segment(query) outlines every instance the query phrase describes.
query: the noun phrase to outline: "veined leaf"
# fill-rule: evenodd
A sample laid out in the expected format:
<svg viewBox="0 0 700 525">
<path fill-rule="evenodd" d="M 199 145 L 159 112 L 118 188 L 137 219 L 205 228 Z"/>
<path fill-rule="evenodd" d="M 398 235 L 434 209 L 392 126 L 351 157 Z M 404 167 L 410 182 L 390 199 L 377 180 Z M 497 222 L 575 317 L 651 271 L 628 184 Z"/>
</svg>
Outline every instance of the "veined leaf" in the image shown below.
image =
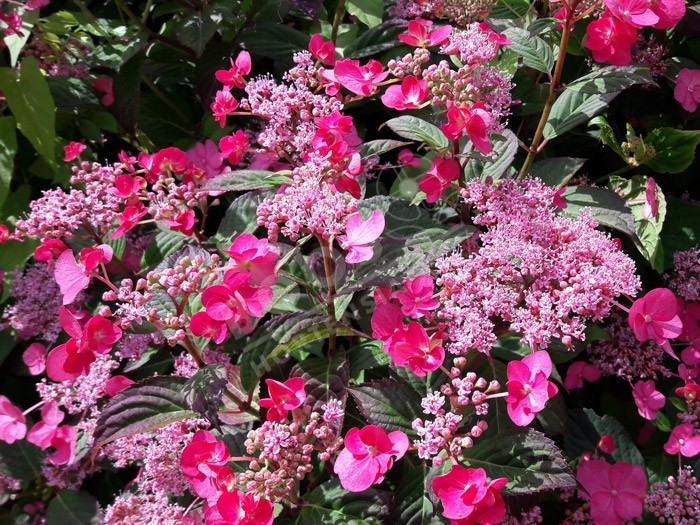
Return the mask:
<svg viewBox="0 0 700 525">
<path fill-rule="evenodd" d="M 289 184 L 291 180 L 286 173 L 257 170 L 240 170 L 222 174 L 210 180 L 204 185 L 203 189 L 209 191 L 245 191 L 272 188 L 276 188 L 284 184 Z"/>
<path fill-rule="evenodd" d="M 449 144 L 448 140 L 441 130 L 432 124 L 416 117 L 406 115 L 394 118 L 386 122 L 387 126 L 398 135 L 407 139 L 426 143 L 433 147 L 440 149 L 447 148 Z"/>
</svg>

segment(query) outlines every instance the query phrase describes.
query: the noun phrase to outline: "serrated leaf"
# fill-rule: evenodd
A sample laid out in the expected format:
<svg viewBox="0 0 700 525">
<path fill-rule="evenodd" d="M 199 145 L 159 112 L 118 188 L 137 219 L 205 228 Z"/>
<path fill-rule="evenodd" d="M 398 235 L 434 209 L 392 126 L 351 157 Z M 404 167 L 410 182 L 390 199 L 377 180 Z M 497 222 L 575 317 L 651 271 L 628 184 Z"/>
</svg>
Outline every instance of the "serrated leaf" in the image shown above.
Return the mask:
<svg viewBox="0 0 700 525">
<path fill-rule="evenodd" d="M 502 133 L 490 135 L 493 150 L 488 156 L 489 160 L 480 160 L 476 158 L 470 159 L 467 165 L 467 170 L 466 175 L 468 179 L 487 177 L 497 180 L 501 178 L 506 174 L 512 163 L 518 150 L 518 139 L 512 131 L 506 129 Z"/>
<path fill-rule="evenodd" d="M 484 468 L 491 479 L 505 477 L 509 480 L 503 491 L 507 494 L 530 494 L 548 490 L 559 490 L 575 488 L 576 483 L 564 455 L 554 442 L 543 434 L 531 429 L 510 429 L 494 435 L 486 434 L 478 439 L 473 447 L 465 451 L 466 460 L 470 466 Z"/>
<path fill-rule="evenodd" d="M 189 48 L 195 51 L 196 56 L 200 57 L 209 41 L 213 38 L 222 20 L 222 13 L 213 6 L 208 6 L 198 12 L 194 12 L 180 21 L 176 29 L 176 33 L 178 41 Z"/>
<path fill-rule="evenodd" d="M 300 377 L 304 379 L 308 405 L 316 412 L 322 412 L 322 406 L 332 399 L 339 400 L 344 409 L 347 397 L 347 387 L 349 380 L 349 368 L 345 356 L 341 351 L 330 357 L 312 357 L 296 364 L 290 372 L 290 377 Z"/>
<path fill-rule="evenodd" d="M 586 159 L 567 157 L 555 157 L 535 162 L 532 166 L 529 173 L 533 177 L 541 179 L 544 183 L 550 186 L 559 188 L 565 186 L 571 179 L 581 168 L 585 164 Z"/>
<path fill-rule="evenodd" d="M 14 158 L 17 152 L 16 122 L 14 116 L 7 116 L 5 117 L 0 117 L 0 208 L 1 208 L 10 192 L 10 188 L 14 167 Z"/>
<path fill-rule="evenodd" d="M 410 435 L 416 435 L 411 425 L 413 420 L 422 416 L 421 397 L 409 384 L 400 379 L 388 378 L 379 381 L 375 381 L 359 386 L 350 389 L 350 393 L 355 400 L 359 410 L 363 417 L 371 424 L 380 426 L 388 432 L 398 430 L 403 431 Z"/>
<path fill-rule="evenodd" d="M 216 364 L 209 364 L 199 370 L 190 378 L 184 383 L 183 390 L 184 401 L 191 410 L 203 416 L 215 425 L 218 425 L 218 420 L 217 413 L 221 405 L 223 395 L 228 381 L 226 369 L 223 364 L 218 363 Z"/>
<path fill-rule="evenodd" d="M 615 92 L 623 90 L 638 84 L 655 84 L 648 69 L 631 66 L 608 66 L 600 68 L 585 75 L 568 84 L 565 89 L 578 92 L 592 94 L 599 94 Z"/>
<path fill-rule="evenodd" d="M 293 522 L 296 525 L 384 525 L 389 515 L 389 495 L 370 489 L 356 493 L 350 492 L 341 487 L 337 478 L 325 482 L 305 495 L 300 514 Z"/>
<path fill-rule="evenodd" d="M 354 16 L 360 21 L 371 28 L 381 24 L 384 10 L 384 4 L 382 0 L 347 0 L 345 6 L 348 13 Z"/>
<path fill-rule="evenodd" d="M 567 432 L 564 437 L 567 454 L 572 457 L 576 457 L 587 451 L 591 452 L 596 450 L 598 442 L 603 435 L 612 435 L 616 446 L 611 456 L 616 461 L 623 461 L 644 466 L 644 459 L 627 430 L 615 419 L 607 415 L 600 417 L 592 409 L 584 408 L 585 409 L 571 411 L 567 427 Z"/>
<path fill-rule="evenodd" d="M 548 139 L 553 139 L 563 134 L 579 125 L 588 121 L 606 108 L 611 101 L 617 96 L 618 92 L 599 94 L 589 94 L 569 90 L 565 90 L 554 103 L 544 130 L 544 137 Z"/>
<path fill-rule="evenodd" d="M 554 54 L 550 45 L 546 43 L 543 39 L 522 28 L 512 27 L 502 33 L 511 40 L 510 48 L 518 54 L 523 57 L 523 63 L 529 67 L 545 73 L 550 71 L 554 63 Z"/>
<path fill-rule="evenodd" d="M 604 116 L 601 115 L 594 118 L 589 122 L 588 127 L 595 126 L 599 128 L 598 137 L 599 135 L 600 140 L 606 144 L 622 158 L 626 160 L 626 157 L 622 151 L 621 147 L 615 135 L 615 133 L 612 127 Z"/>
<path fill-rule="evenodd" d="M 444 522 L 436 515 L 433 503 L 427 496 L 429 492 L 429 481 L 432 477 L 430 470 L 424 463 L 410 469 L 405 467 L 397 486 L 395 502 L 396 506 L 394 513 L 396 523 L 404 525 L 439 525 Z M 434 475 L 436 469 L 432 469 Z"/>
<path fill-rule="evenodd" d="M 115 101 L 112 107 L 115 117 L 124 130 L 128 133 L 133 135 L 136 130 L 136 124 L 140 111 L 140 104 L 141 92 L 140 88 L 145 57 L 145 53 L 139 52 L 119 68 L 119 71 L 114 80 L 113 89 Z"/>
<path fill-rule="evenodd" d="M 665 257 L 665 264 L 666 268 L 673 267 L 673 254 L 677 251 L 683 251 L 691 249 L 700 243 L 700 206 L 688 201 L 675 198 L 667 198 L 667 212 L 664 227 L 661 233 L 661 238 L 664 249 Z"/>
<path fill-rule="evenodd" d="M 372 156 L 377 156 L 397 148 L 409 145 L 411 142 L 407 142 L 389 139 L 379 139 L 377 140 L 369 141 L 363 144 L 360 151 L 362 159 L 365 159 Z"/>
<path fill-rule="evenodd" d="M 241 32 L 239 37 L 245 48 L 256 54 L 275 59 L 286 59 L 290 61 L 294 53 L 307 49 L 310 37 L 305 33 L 298 30 L 282 24 L 270 22 L 264 22 L 245 29 Z"/>
<path fill-rule="evenodd" d="M 178 251 L 191 238 L 181 233 L 173 231 L 162 231 L 155 235 L 154 241 L 149 244 L 142 257 L 141 263 L 142 267 L 146 268 L 163 261 L 164 259 Z"/>
<path fill-rule="evenodd" d="M 656 155 L 644 164 L 658 173 L 670 173 L 674 174 L 683 172 L 688 168 L 695 158 L 695 150 L 700 141 L 700 130 L 681 130 L 673 128 L 657 128 L 646 137 L 645 143 L 654 147 Z"/>
<path fill-rule="evenodd" d="M 131 386 L 111 399 L 103 409 L 94 432 L 94 454 L 101 447 L 120 438 L 155 430 L 174 422 L 197 416 L 186 405 L 183 394 L 184 378 L 164 376 L 147 379 Z"/>
<path fill-rule="evenodd" d="M 448 147 L 449 143 L 447 138 L 440 129 L 426 121 L 412 116 L 407 115 L 394 118 L 386 122 L 387 126 L 398 135 L 407 139 L 426 143 L 433 147 L 440 149 L 444 149 Z"/>
<path fill-rule="evenodd" d="M 407 24 L 405 20 L 397 19 L 390 19 L 366 31 L 344 48 L 342 52 L 343 56 L 356 59 L 363 58 L 390 50 L 399 45 L 398 35 L 405 31 Z"/>
<path fill-rule="evenodd" d="M 47 525 L 99 525 L 101 521 L 100 507 L 96 499 L 84 492 L 71 490 L 61 490 L 51 501 L 48 506 L 46 516 L 46 521 Z"/>
<path fill-rule="evenodd" d="M 223 218 L 213 239 L 216 243 L 230 242 L 233 237 L 244 233 L 252 233 L 258 229 L 257 220 L 257 208 L 263 200 L 273 195 L 273 192 L 267 191 L 251 191 L 239 196 L 232 201 Z"/>
<path fill-rule="evenodd" d="M 24 481 L 33 480 L 41 475 L 42 467 L 42 462 L 45 454 L 37 447 L 25 440 L 20 440 L 10 445 L 0 440 L 0 473 L 10 477 Z"/>
<path fill-rule="evenodd" d="M 617 230 L 627 235 L 635 242 L 639 243 L 632 213 L 622 197 L 610 190 L 603 188 L 577 186 L 567 188 L 563 196 L 568 206 L 562 212 L 575 218 L 584 209 L 588 209 L 592 215 L 600 224 Z"/>
<path fill-rule="evenodd" d="M 289 184 L 292 180 L 284 173 L 259 170 L 241 170 L 224 173 L 206 182 L 202 189 L 206 191 L 246 191 L 273 188 L 277 188 L 284 184 Z"/>
<path fill-rule="evenodd" d="M 509 19 L 522 18 L 527 14 L 531 7 L 530 0 L 496 0 L 494 7 L 489 16 L 495 19 Z"/>
</svg>

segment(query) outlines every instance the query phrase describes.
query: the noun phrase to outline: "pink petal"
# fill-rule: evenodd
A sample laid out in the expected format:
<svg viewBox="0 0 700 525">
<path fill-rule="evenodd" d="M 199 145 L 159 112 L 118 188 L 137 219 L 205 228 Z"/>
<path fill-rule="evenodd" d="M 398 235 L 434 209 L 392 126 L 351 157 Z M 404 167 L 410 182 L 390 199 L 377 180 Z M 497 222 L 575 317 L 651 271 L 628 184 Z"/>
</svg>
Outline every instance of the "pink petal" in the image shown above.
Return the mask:
<svg viewBox="0 0 700 525">
<path fill-rule="evenodd" d="M 56 260 L 54 271 L 54 277 L 60 288 L 63 298 L 63 305 L 67 305 L 72 303 L 80 292 L 88 287 L 90 283 L 90 279 L 85 273 L 83 269 L 77 264 L 72 251 L 66 249 Z"/>
</svg>

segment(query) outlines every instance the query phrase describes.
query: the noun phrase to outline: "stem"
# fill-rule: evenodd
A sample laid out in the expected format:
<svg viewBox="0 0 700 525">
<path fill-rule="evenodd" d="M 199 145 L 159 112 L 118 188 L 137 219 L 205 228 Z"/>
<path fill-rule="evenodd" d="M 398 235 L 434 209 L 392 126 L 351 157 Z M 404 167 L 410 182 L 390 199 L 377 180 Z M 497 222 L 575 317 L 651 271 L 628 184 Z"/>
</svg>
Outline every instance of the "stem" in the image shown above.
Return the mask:
<svg viewBox="0 0 700 525">
<path fill-rule="evenodd" d="M 334 301 L 336 294 L 336 290 L 332 266 L 332 247 L 333 239 L 332 237 L 327 241 L 320 239 L 322 251 L 323 263 L 328 290 L 326 304 L 328 311 L 329 350 L 329 356 L 332 356 L 335 350 L 336 341 L 337 323 Z"/>
<path fill-rule="evenodd" d="M 346 0 L 339 0 L 334 16 L 331 35 L 331 39 L 334 45 L 336 43 L 339 27 L 342 20 L 345 14 L 345 4 Z"/>
<path fill-rule="evenodd" d="M 22 415 L 25 416 L 34 410 L 40 407 L 45 404 L 46 401 L 43 400 L 39 402 L 26 410 L 22 412 Z"/>
<path fill-rule="evenodd" d="M 528 155 L 518 175 L 518 180 L 522 180 L 527 174 L 538 152 L 538 148 L 543 137 L 544 129 L 549 117 L 551 110 L 556 99 L 556 93 L 559 88 L 571 30 L 570 17 L 574 13 L 567 13 L 567 19 L 564 25 L 561 38 L 559 52 L 547 99 L 539 122 L 529 149 Z"/>
<path fill-rule="evenodd" d="M 154 0 L 147 0 L 147 3 L 141 17 L 141 23 L 145 25 L 148 19 Z"/>
</svg>

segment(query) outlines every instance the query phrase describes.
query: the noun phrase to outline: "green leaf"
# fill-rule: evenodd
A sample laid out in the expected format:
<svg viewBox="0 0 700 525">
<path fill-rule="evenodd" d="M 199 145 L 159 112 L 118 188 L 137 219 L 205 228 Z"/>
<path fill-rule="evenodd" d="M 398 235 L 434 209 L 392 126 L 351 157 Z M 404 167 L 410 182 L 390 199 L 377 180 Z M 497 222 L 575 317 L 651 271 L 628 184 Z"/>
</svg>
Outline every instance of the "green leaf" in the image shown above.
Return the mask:
<svg viewBox="0 0 700 525">
<path fill-rule="evenodd" d="M 349 492 L 340 486 L 339 480 L 335 478 L 324 483 L 306 494 L 302 502 L 300 515 L 292 522 L 296 525 L 377 525 L 385 524 L 389 514 L 389 496 L 372 489 L 357 493 Z"/>
<path fill-rule="evenodd" d="M 33 57 L 26 57 L 22 62 L 22 66 L 19 73 L 7 68 L 0 68 L 0 88 L 4 93 L 7 102 L 17 122 L 17 127 L 30 142 L 39 154 L 43 156 L 52 167 L 57 167 L 55 155 L 56 136 L 55 131 L 55 107 L 53 98 L 45 78 Z"/>
<path fill-rule="evenodd" d="M 582 410 L 570 411 L 570 416 L 568 424 L 568 431 L 565 435 L 565 446 L 569 456 L 576 457 L 585 452 L 595 451 L 600 438 L 604 435 L 612 435 L 616 446 L 611 456 L 616 461 L 623 461 L 644 466 L 644 459 L 626 429 L 615 419 L 607 415 L 600 417 L 593 410 L 586 408 Z"/>
<path fill-rule="evenodd" d="M 484 468 L 491 479 L 505 477 L 509 480 L 503 491 L 507 494 L 530 494 L 548 490 L 559 490 L 575 488 L 576 483 L 564 455 L 554 442 L 543 434 L 534 430 L 509 429 L 493 435 L 487 433 L 478 439 L 473 447 L 465 450 L 466 460 L 470 466 Z"/>
<path fill-rule="evenodd" d="M 82 491 L 66 490 L 61 490 L 51 501 L 47 509 L 46 519 L 47 525 L 99 525 L 101 522 L 101 516 L 98 502 L 90 495 Z"/>
<path fill-rule="evenodd" d="M 398 135 L 407 139 L 426 143 L 435 148 L 442 149 L 447 148 L 449 144 L 448 140 L 439 128 L 430 123 L 416 117 L 406 115 L 394 118 L 386 122 L 387 126 Z"/>
<path fill-rule="evenodd" d="M 152 242 L 148 246 L 142 257 L 141 264 L 144 268 L 160 263 L 164 259 L 179 250 L 190 238 L 182 233 L 173 231 L 162 231 L 157 234 Z"/>
<path fill-rule="evenodd" d="M 304 379 L 307 398 L 307 406 L 311 406 L 314 411 L 322 412 L 322 406 L 332 399 L 337 399 L 345 406 L 347 395 L 347 387 L 349 380 L 349 368 L 345 356 L 342 352 L 338 352 L 331 357 L 312 357 L 305 359 L 294 366 L 290 373 L 290 377 L 300 377 Z"/>
<path fill-rule="evenodd" d="M 395 501 L 395 523 L 400 523 L 404 525 L 439 525 L 443 523 L 439 516 L 435 515 L 434 505 L 428 497 L 430 479 L 432 479 L 431 470 L 433 474 L 438 469 L 430 469 L 422 462 L 414 468 L 408 469 L 408 465 L 405 466 L 400 479 L 397 485 Z"/>
<path fill-rule="evenodd" d="M 373 156 L 377 156 L 400 147 L 406 146 L 412 143 L 390 139 L 379 139 L 377 140 L 369 141 L 362 144 L 360 152 L 363 159 Z"/>
<path fill-rule="evenodd" d="M 382 349 L 383 343 L 379 341 L 372 340 L 353 347 L 347 353 L 347 357 L 350 367 L 351 377 L 355 378 L 360 372 L 388 365 L 391 361 L 390 356 Z"/>
<path fill-rule="evenodd" d="M 637 84 L 655 84 L 648 69 L 631 66 L 624 67 L 618 66 L 608 66 L 600 68 L 577 79 L 566 86 L 567 90 L 584 93 L 593 94 L 599 94 L 615 92 L 623 90 Z"/>
<path fill-rule="evenodd" d="M 356 59 L 363 58 L 387 51 L 392 49 L 399 45 L 398 35 L 405 32 L 407 24 L 404 20 L 398 19 L 390 19 L 364 32 L 360 37 L 355 39 L 341 51 L 343 56 Z"/>
<path fill-rule="evenodd" d="M 513 161 L 518 150 L 518 139 L 512 131 L 507 129 L 499 134 L 493 134 L 490 136 L 493 148 L 492 152 L 488 155 L 489 160 L 480 160 L 476 158 L 470 159 L 467 165 L 467 175 L 468 179 L 486 177 L 490 177 L 495 180 L 502 178 L 508 171 Z"/>
<path fill-rule="evenodd" d="M 136 124 L 140 111 L 140 104 L 141 92 L 140 88 L 145 57 L 145 53 L 141 52 L 135 55 L 122 66 L 120 68 L 118 73 L 113 82 L 113 90 L 115 101 L 112 107 L 115 117 L 124 130 L 128 133 L 133 135 L 136 130 Z"/>
<path fill-rule="evenodd" d="M 378 381 L 373 381 L 364 385 L 351 388 L 350 393 L 355 400 L 361 415 L 371 424 L 380 426 L 388 432 L 398 430 L 403 431 L 410 435 L 415 435 L 412 425 L 412 421 L 422 416 L 421 397 L 410 385 L 401 379 L 388 378 Z"/>
<path fill-rule="evenodd" d="M 667 212 L 663 229 L 661 233 L 661 240 L 664 248 L 666 269 L 673 267 L 673 254 L 677 251 L 683 251 L 691 249 L 700 243 L 700 206 L 688 201 L 675 198 L 667 198 Z"/>
<path fill-rule="evenodd" d="M 595 126 L 599 128 L 598 134 L 598 138 L 612 149 L 622 158 L 626 160 L 626 156 L 623 152 L 612 127 L 604 116 L 601 115 L 594 118 L 588 123 L 588 127 Z"/>
<path fill-rule="evenodd" d="M 94 454 L 103 446 L 118 439 L 133 435 L 152 431 L 178 421 L 197 416 L 187 406 L 183 394 L 184 378 L 168 376 L 150 378 L 134 384 L 111 399 L 103 409 L 94 432 Z"/>
<path fill-rule="evenodd" d="M 650 181 L 647 177 L 637 175 L 629 179 L 614 176 L 609 179 L 609 187 L 624 198 L 634 217 L 636 232 L 640 242 L 638 246 L 642 254 L 659 273 L 663 273 L 664 268 L 663 251 L 660 237 L 666 215 L 666 200 L 660 187 L 655 185 L 654 197 L 658 206 L 658 212 L 656 216 L 648 218 L 644 217 L 644 210 L 646 203 L 646 193 Z"/>
<path fill-rule="evenodd" d="M 175 31 L 179 42 L 191 49 L 195 51 L 196 56 L 200 57 L 209 41 L 212 39 L 223 19 L 222 14 L 219 10 L 211 6 L 207 6 L 199 12 L 194 12 L 180 21 Z"/>
<path fill-rule="evenodd" d="M 629 236 L 635 243 L 639 242 L 636 231 L 634 218 L 624 199 L 611 190 L 603 188 L 577 186 L 567 188 L 563 196 L 568 206 L 562 211 L 567 215 L 575 217 L 584 209 L 588 209 L 592 215 L 600 224 L 617 230 Z"/>
<path fill-rule="evenodd" d="M 554 54 L 550 45 L 546 43 L 543 39 L 522 28 L 513 27 L 504 31 L 503 35 L 507 36 L 511 41 L 509 48 L 518 54 L 523 57 L 523 63 L 527 66 L 542 72 L 547 73 L 550 71 L 554 63 Z"/>
<path fill-rule="evenodd" d="M 24 264 L 32 255 L 35 249 L 39 244 L 37 240 L 29 239 L 21 242 L 17 241 L 9 241 L 2 245 L 2 249 L 0 249 L 0 270 L 13 271 L 16 267 Z M 6 203 L 9 204 L 10 200 Z"/>
<path fill-rule="evenodd" d="M 700 130 L 681 130 L 673 128 L 659 128 L 652 131 L 645 139 L 645 143 L 654 147 L 656 155 L 645 163 L 650 168 L 659 173 L 670 173 L 674 174 L 683 172 L 688 168 L 695 158 L 695 150 L 700 140 Z"/>
<path fill-rule="evenodd" d="M 17 152 L 16 123 L 15 118 L 10 115 L 5 117 L 0 117 L 0 208 L 1 208 L 10 192 L 10 188 L 14 167 L 14 158 Z"/>
<path fill-rule="evenodd" d="M 581 124 L 586 122 L 604 110 L 613 99 L 617 96 L 618 92 L 599 94 L 590 94 L 567 90 L 555 101 L 544 130 L 544 137 L 548 139 L 552 139 L 557 137 Z"/>
<path fill-rule="evenodd" d="M 384 10 L 383 0 L 347 0 L 345 5 L 347 11 L 350 15 L 354 16 L 361 22 L 371 28 L 381 24 Z"/>
<path fill-rule="evenodd" d="M 530 9 L 531 5 L 529 0 L 496 0 L 495 5 L 489 16 L 495 19 L 511 19 L 524 17 Z"/>
<path fill-rule="evenodd" d="M 206 191 L 244 191 L 273 188 L 277 188 L 284 184 L 289 184 L 292 180 L 283 172 L 275 172 L 259 170 L 240 170 L 222 174 L 206 182 L 203 188 Z"/>
<path fill-rule="evenodd" d="M 251 191 L 239 196 L 232 201 L 223 218 L 213 239 L 216 243 L 223 243 L 230 242 L 234 236 L 244 233 L 252 233 L 258 229 L 257 220 L 257 208 L 262 203 L 265 198 L 271 197 L 273 193 L 269 191 Z"/>
<path fill-rule="evenodd" d="M 310 38 L 307 34 L 298 30 L 282 24 L 269 22 L 257 24 L 244 30 L 240 34 L 240 39 L 247 49 L 253 53 L 275 59 L 286 59 L 290 61 L 294 53 L 307 49 Z"/>
<path fill-rule="evenodd" d="M 586 159 L 567 157 L 554 157 L 535 162 L 532 166 L 529 173 L 533 177 L 541 179 L 547 185 L 558 188 L 565 186 L 571 179 L 581 168 L 585 164 Z"/>
<path fill-rule="evenodd" d="M 42 464 L 45 454 L 37 447 L 25 440 L 19 440 L 10 445 L 3 441 L 0 441 L 0 473 L 10 477 L 24 481 L 32 480 L 41 476 Z"/>
<path fill-rule="evenodd" d="M 22 49 L 32 34 L 32 28 L 39 18 L 39 9 L 34 10 L 25 10 L 21 15 L 22 25 L 20 34 L 13 34 L 4 36 L 3 40 L 10 54 L 10 64 L 13 69 L 16 65 Z"/>
</svg>

